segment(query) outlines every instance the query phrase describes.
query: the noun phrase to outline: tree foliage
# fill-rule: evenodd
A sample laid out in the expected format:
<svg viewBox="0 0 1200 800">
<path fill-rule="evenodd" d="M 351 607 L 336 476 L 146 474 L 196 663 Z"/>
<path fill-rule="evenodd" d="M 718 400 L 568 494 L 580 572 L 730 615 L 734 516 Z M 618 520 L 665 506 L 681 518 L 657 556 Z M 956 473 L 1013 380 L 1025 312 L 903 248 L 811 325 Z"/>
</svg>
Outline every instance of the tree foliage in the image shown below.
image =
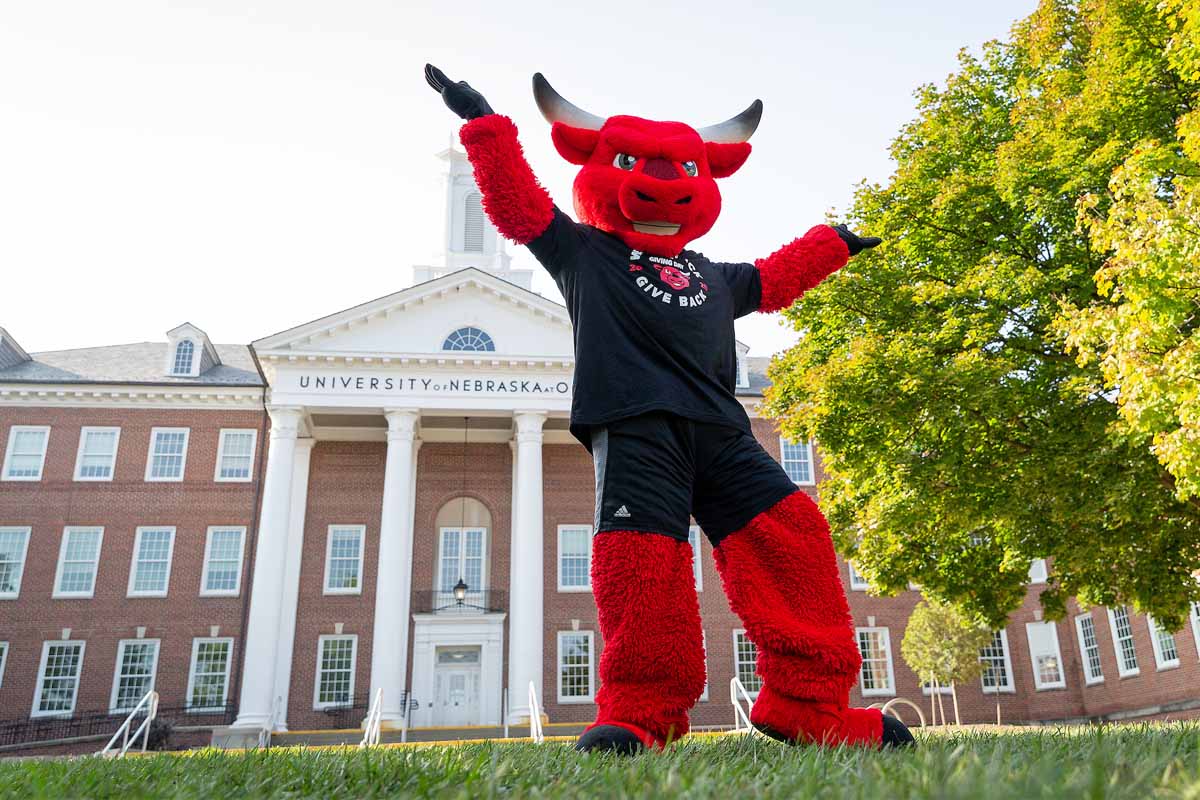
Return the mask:
<svg viewBox="0 0 1200 800">
<path fill-rule="evenodd" d="M 981 675 L 985 666 L 980 660 L 980 651 L 991 642 L 993 635 L 989 628 L 979 624 L 952 605 L 923 601 L 914 608 L 908 622 L 901 645 L 901 653 L 908 666 L 924 681 L 932 677 L 941 685 L 967 682 Z"/>
<path fill-rule="evenodd" d="M 886 185 L 862 185 L 849 215 L 856 229 L 884 237 L 884 245 L 860 256 L 786 312 L 802 339 L 774 362 L 768 404 L 788 435 L 821 441 L 828 477 L 821 495 L 841 549 L 878 590 L 895 593 L 914 580 L 935 600 L 951 601 L 990 626 L 999 626 L 1024 597 L 1030 559 L 1052 558 L 1051 580 L 1040 598 L 1050 618 L 1062 616 L 1068 595 L 1095 604 L 1131 603 L 1173 629 L 1181 624 L 1198 587 L 1191 574 L 1200 567 L 1200 504 L 1176 496 L 1176 480 L 1156 457 L 1147 430 L 1119 424 L 1119 393 L 1110 389 L 1097 358 L 1071 352 L 1064 327 L 1079 314 L 1079 324 L 1104 325 L 1091 316 L 1119 304 L 1094 279 L 1122 261 L 1114 243 L 1137 202 L 1109 188 L 1113 176 L 1164 163 L 1143 155 L 1150 140 L 1178 159 L 1178 123 L 1196 104 L 1200 75 L 1182 66 L 1178 51 L 1195 45 L 1194 28 L 1183 24 L 1184 2 L 1044 0 L 1035 13 L 1015 26 L 1008 41 L 989 43 L 977 57 L 965 52 L 943 89 L 926 85 L 917 92 L 919 117 L 903 128 L 891 149 L 897 170 Z M 1165 234 L 1149 225 L 1146 248 Z M 1187 258 L 1183 244 L 1162 268 Z M 1153 197 L 1176 208 L 1176 199 L 1161 191 Z"/>
</svg>

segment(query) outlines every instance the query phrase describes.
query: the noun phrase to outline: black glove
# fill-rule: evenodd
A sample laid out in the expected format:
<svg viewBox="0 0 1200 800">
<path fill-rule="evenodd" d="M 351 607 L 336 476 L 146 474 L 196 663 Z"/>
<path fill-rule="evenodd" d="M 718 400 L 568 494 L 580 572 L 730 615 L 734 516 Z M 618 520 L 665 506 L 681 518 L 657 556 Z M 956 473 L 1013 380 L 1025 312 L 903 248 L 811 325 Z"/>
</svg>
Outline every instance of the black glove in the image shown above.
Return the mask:
<svg viewBox="0 0 1200 800">
<path fill-rule="evenodd" d="M 846 244 L 849 250 L 850 257 L 856 255 L 865 249 L 873 248 L 881 243 L 882 239 L 875 237 L 860 237 L 849 230 L 845 224 L 840 224 L 832 227 Z"/>
<path fill-rule="evenodd" d="M 464 81 L 453 82 L 440 70 L 430 64 L 425 65 L 425 78 L 429 85 L 441 95 L 446 105 L 463 120 L 470 120 L 495 113 L 483 96 Z"/>
</svg>

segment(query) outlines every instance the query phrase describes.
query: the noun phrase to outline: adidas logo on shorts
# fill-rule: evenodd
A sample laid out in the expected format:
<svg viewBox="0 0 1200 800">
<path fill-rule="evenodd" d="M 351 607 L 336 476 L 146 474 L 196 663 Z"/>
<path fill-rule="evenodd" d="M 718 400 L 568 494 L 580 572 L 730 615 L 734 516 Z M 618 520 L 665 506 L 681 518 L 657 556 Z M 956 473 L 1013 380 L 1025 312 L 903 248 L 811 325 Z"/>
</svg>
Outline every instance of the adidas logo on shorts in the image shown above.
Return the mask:
<svg viewBox="0 0 1200 800">
<path fill-rule="evenodd" d="M 626 506 L 624 504 L 614 512 L 613 516 L 617 518 L 630 518 L 631 515 Z"/>
</svg>

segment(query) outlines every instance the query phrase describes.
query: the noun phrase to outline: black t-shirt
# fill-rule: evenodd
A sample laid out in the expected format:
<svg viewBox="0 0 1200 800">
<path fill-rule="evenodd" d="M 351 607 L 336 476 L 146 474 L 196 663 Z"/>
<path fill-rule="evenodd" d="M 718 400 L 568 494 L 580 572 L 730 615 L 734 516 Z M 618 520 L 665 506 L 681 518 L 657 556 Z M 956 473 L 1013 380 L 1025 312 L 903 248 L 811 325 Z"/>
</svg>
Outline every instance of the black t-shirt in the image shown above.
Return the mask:
<svg viewBox="0 0 1200 800">
<path fill-rule="evenodd" d="M 589 428 L 658 409 L 698 421 L 728 424 L 749 432 L 749 418 L 734 392 L 737 372 L 734 320 L 757 309 L 762 294 L 758 271 L 752 264 L 711 262 L 702 255 L 685 249 L 675 258 L 662 258 L 631 249 L 615 236 L 589 226 L 577 224 L 556 208 L 550 227 L 527 246 L 555 279 L 564 297 L 573 325 L 576 360 L 571 419 L 571 432 L 590 449 Z"/>
</svg>

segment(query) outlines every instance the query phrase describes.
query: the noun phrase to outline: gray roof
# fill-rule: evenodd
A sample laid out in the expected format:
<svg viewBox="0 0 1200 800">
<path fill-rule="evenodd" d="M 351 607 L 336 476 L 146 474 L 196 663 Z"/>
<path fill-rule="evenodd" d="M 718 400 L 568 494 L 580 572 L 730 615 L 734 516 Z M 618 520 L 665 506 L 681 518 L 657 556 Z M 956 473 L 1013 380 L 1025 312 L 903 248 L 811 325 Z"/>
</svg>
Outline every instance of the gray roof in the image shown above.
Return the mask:
<svg viewBox="0 0 1200 800">
<path fill-rule="evenodd" d="M 165 375 L 164 370 L 169 345 L 165 342 L 143 342 L 131 344 L 86 348 L 29 354 L 32 359 L 0 370 L 0 383 L 160 384 L 174 385 L 262 386 L 263 382 L 253 360 L 249 347 L 242 345 L 214 345 L 222 363 L 193 378 Z"/>
<path fill-rule="evenodd" d="M 771 361 L 771 357 L 747 357 L 747 371 L 750 384 L 748 388 L 739 388 L 735 391 L 738 396 L 762 396 L 770 382 L 767 376 L 767 370 Z"/>
</svg>

